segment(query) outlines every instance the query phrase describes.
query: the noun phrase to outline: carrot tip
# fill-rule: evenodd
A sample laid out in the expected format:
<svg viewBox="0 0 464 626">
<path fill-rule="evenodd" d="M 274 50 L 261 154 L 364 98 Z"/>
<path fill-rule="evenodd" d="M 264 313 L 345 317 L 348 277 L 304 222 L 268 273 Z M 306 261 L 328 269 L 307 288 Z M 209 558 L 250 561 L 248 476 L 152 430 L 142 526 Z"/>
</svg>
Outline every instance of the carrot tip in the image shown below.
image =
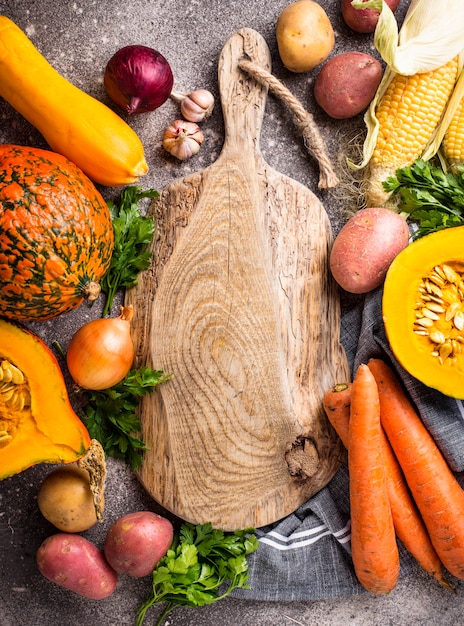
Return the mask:
<svg viewBox="0 0 464 626">
<path fill-rule="evenodd" d="M 457 593 L 455 588 L 443 577 L 439 577 L 441 578 L 437 578 L 438 581 L 442 586 L 446 588 L 450 591 L 455 594 Z"/>
</svg>

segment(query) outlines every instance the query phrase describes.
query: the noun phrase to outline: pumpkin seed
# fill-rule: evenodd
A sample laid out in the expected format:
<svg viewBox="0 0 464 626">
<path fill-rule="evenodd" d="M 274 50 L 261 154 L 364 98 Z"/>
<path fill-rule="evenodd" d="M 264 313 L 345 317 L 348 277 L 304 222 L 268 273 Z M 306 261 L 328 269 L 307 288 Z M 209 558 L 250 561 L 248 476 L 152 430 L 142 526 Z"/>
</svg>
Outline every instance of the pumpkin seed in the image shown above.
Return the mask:
<svg viewBox="0 0 464 626">
<path fill-rule="evenodd" d="M 464 353 L 464 336 L 456 333 L 464 330 L 464 267 L 445 264 L 435 266 L 431 272 L 423 278 L 422 282 L 418 289 L 418 295 L 420 302 L 415 303 L 415 317 L 413 330 L 417 335 L 428 337 L 432 349 L 430 353 L 432 357 L 437 358 L 441 365 L 452 366 L 459 361 Z M 446 326 L 439 322 L 451 322 L 452 326 L 446 331 Z"/>
<path fill-rule="evenodd" d="M 21 388 L 23 389 L 16 389 L 14 394 L 9 403 L 10 408 L 19 412 L 23 410 L 26 407 L 30 406 L 30 402 L 31 400 L 30 395 L 27 389 Z"/>
<path fill-rule="evenodd" d="M 5 382 L 10 382 L 12 379 L 12 372 L 9 366 L 10 365 L 8 361 L 4 360 L 1 363 L 1 368 L 0 366 L 2 376 L 1 380 Z"/>
<path fill-rule="evenodd" d="M 457 312 L 453 318 L 453 323 L 455 327 L 459 330 L 463 330 L 464 328 L 464 313 L 461 311 L 457 311 Z"/>
<path fill-rule="evenodd" d="M 426 308 L 436 313 L 444 313 L 445 309 L 442 304 L 437 303 L 432 301 L 431 301 L 427 303 Z"/>
<path fill-rule="evenodd" d="M 440 287 L 437 285 L 433 283 L 428 280 L 424 280 L 424 287 L 427 293 L 441 298 L 443 297 L 443 293 Z"/>
<path fill-rule="evenodd" d="M 425 308 L 422 308 L 420 313 L 421 313 L 423 317 L 426 317 L 432 320 L 436 321 L 440 319 L 439 315 L 429 308 L 427 307 L 423 307 Z"/>
<path fill-rule="evenodd" d="M 30 406 L 31 399 L 29 391 L 22 371 L 6 359 L 4 357 L 0 364 L 0 397 L 2 401 L 11 411 L 20 412 L 26 407 Z M 0 422 L 0 433 L 3 429 Z"/>
<path fill-rule="evenodd" d="M 448 306 L 445 313 L 445 320 L 448 321 L 452 320 L 460 308 L 460 304 L 458 302 L 454 302 Z"/>
<path fill-rule="evenodd" d="M 445 275 L 447 281 L 451 283 L 459 283 L 461 278 L 459 274 L 452 268 L 446 264 L 442 264 L 442 269 Z"/>
<path fill-rule="evenodd" d="M 433 326 L 433 320 L 428 317 L 423 317 L 418 319 L 417 318 L 416 323 L 419 325 L 423 327 L 429 328 Z"/>
<path fill-rule="evenodd" d="M 451 343 L 453 350 L 453 354 L 461 354 L 463 351 L 463 345 L 454 339 L 453 340 L 452 338 Z"/>
<path fill-rule="evenodd" d="M 440 346 L 439 350 L 439 354 L 440 358 L 444 360 L 452 354 L 453 350 L 451 343 L 451 342 L 447 341 Z"/>
<path fill-rule="evenodd" d="M 7 391 L 1 390 L 0 392 L 2 396 L 2 400 L 7 404 L 9 404 L 9 402 L 12 398 L 15 393 L 15 391 L 14 387 L 10 389 L 5 390 Z"/>
<path fill-rule="evenodd" d="M 446 340 L 446 338 L 443 332 L 435 330 L 435 331 L 430 332 L 430 339 L 435 343 L 439 344 L 443 344 Z"/>
<path fill-rule="evenodd" d="M 0 447 L 2 447 L 6 445 L 12 440 L 12 436 L 5 431 L 0 431 Z"/>
<path fill-rule="evenodd" d="M 433 268 L 435 273 L 439 275 L 442 279 L 446 279 L 446 275 L 445 272 L 442 267 L 437 265 Z"/>
<path fill-rule="evenodd" d="M 432 273 L 429 277 L 429 281 L 430 281 L 437 286 L 441 288 L 441 287 L 445 286 L 446 282 L 445 279 L 441 278 L 442 277 L 437 274 L 432 272 Z"/>
<path fill-rule="evenodd" d="M 21 370 L 4 358 L 1 363 L 0 370 L 0 381 L 9 382 L 11 381 L 15 384 L 21 384 L 25 382 L 24 376 Z"/>
</svg>

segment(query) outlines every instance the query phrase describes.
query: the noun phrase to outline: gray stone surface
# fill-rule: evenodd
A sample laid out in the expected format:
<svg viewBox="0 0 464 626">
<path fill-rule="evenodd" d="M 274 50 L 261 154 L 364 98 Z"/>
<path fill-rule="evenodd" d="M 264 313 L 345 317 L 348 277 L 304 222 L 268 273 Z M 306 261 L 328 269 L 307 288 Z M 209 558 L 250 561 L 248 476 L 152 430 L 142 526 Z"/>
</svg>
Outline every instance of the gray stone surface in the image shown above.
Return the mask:
<svg viewBox="0 0 464 626">
<path fill-rule="evenodd" d="M 363 130 L 362 115 L 346 123 L 332 121 L 318 109 L 312 98 L 312 83 L 317 71 L 304 75 L 292 75 L 282 67 L 277 52 L 274 33 L 275 21 L 288 0 L 231 0 L 227 3 L 216 0 L 117 0 L 61 2 L 49 0 L 3 0 L 0 10 L 24 29 L 55 68 L 77 86 L 108 103 L 102 81 L 105 64 L 118 47 L 138 42 L 156 48 L 169 59 L 174 73 L 176 91 L 187 91 L 204 86 L 217 94 L 216 72 L 218 55 L 229 36 L 242 27 L 252 27 L 264 36 L 271 50 L 274 72 L 314 115 L 336 164 L 351 140 Z M 40 576 L 35 565 L 35 552 L 43 539 L 55 531 L 38 513 L 36 498 L 39 483 L 51 468 L 40 465 L 0 483 L 0 626 L 118 626 L 134 623 L 136 610 L 147 594 L 149 581 L 123 578 L 113 596 L 101 602 L 88 601 L 53 585 Z M 251 626 L 336 626 L 340 624 L 371 626 L 390 624 L 396 626 L 417 625 L 442 626 L 460 623 L 462 619 L 462 593 L 452 595 L 418 571 L 401 579 L 396 589 L 388 597 L 376 597 L 366 594 L 350 598 L 292 603 L 264 603 L 229 599 L 207 608 L 194 610 L 178 609 L 166 622 L 173 626 L 215 626 L 219 624 Z M 261 141 L 262 154 L 271 166 L 303 183 L 320 195 L 336 232 L 343 222 L 353 198 L 343 200 L 340 193 L 317 192 L 317 168 L 305 151 L 286 110 L 273 97 L 269 96 Z M 167 158 L 161 146 L 162 131 L 168 123 L 179 116 L 177 105 L 170 100 L 158 110 L 130 120 L 145 145 L 150 171 L 142 186 L 160 189 L 174 179 L 204 168 L 217 158 L 224 140 L 220 104 L 204 126 L 206 141 L 198 156 L 183 164 Z M 163 513 L 124 466 L 110 460 L 108 466 L 106 522 L 85 534 L 101 546 L 107 526 L 120 515 L 134 510 L 149 509 Z M 48 342 L 59 341 L 65 349 L 72 334 L 82 323 L 100 314 L 97 306 L 92 309 L 83 308 L 50 322 L 31 324 L 32 328 Z M 0 142 L 47 147 L 42 137 L 4 102 L 0 101 Z M 350 49 L 374 52 L 371 36 L 356 35 L 345 26 L 341 17 L 339 0 L 320 0 L 331 19 L 336 35 L 334 54 Z M 117 190 L 101 189 L 107 199 L 114 197 Z M 402 0 L 399 17 L 403 16 L 409 1 Z M 156 610 L 146 620 L 147 626 L 155 623 Z"/>
</svg>

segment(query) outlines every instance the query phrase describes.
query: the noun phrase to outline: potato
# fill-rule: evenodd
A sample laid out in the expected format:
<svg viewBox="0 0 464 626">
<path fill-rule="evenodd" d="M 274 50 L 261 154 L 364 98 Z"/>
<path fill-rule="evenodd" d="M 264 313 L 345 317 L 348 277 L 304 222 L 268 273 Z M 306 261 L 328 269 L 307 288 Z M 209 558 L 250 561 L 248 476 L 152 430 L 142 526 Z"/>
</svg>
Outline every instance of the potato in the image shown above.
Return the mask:
<svg viewBox="0 0 464 626">
<path fill-rule="evenodd" d="M 276 36 L 279 54 L 284 66 L 291 71 L 297 73 L 307 72 L 323 62 L 329 56 L 333 49 L 335 40 L 334 33 L 331 23 L 325 11 L 318 3 L 311 0 L 298 0 L 284 8 L 277 21 L 276 28 Z"/>
<path fill-rule="evenodd" d="M 40 573 L 49 580 L 86 598 L 97 600 L 103 599 L 111 595 L 115 590 L 118 579 L 117 573 L 113 570 L 107 562 L 102 551 L 82 536 L 69 533 L 59 533 L 46 538 L 37 551 L 36 560 Z"/>
<path fill-rule="evenodd" d="M 116 520 L 109 529 L 104 544 L 104 553 L 108 562 L 116 572 L 134 577 L 142 577 L 151 573 L 161 558 L 165 556 L 173 541 L 173 526 L 169 520 L 152 512 L 140 511 L 125 515 Z"/>
<path fill-rule="evenodd" d="M 367 208 L 359 211 L 345 224 L 334 241 L 330 256 L 330 269 L 335 280 L 345 291 L 356 294 L 366 293 L 381 285 L 385 278 L 388 269 L 393 260 L 400 251 L 408 245 L 409 239 L 409 229 L 406 221 L 402 216 L 387 208 Z"/>
<path fill-rule="evenodd" d="M 341 0 L 341 7 L 342 15 L 346 24 L 353 30 L 359 33 L 372 33 L 375 29 L 379 18 L 380 12 L 373 9 L 356 9 L 351 5 L 352 0 Z M 394 13 L 398 7 L 400 0 L 385 0 L 386 3 Z"/>
<path fill-rule="evenodd" d="M 38 507 L 44 517 L 58 529 L 65 532 L 75 533 L 84 531 L 94 526 L 97 522 L 93 496 L 89 484 L 89 475 L 87 471 L 75 465 L 66 465 L 50 472 L 44 479 L 39 489 L 38 496 Z"/>
<path fill-rule="evenodd" d="M 340 54 L 332 58 L 323 66 L 314 83 L 314 92 L 315 100 L 330 117 L 337 119 L 344 119 L 354 117 L 366 109 L 374 97 L 382 78 L 383 72 L 382 66 L 379 61 L 369 54 L 353 51 Z"/>
</svg>

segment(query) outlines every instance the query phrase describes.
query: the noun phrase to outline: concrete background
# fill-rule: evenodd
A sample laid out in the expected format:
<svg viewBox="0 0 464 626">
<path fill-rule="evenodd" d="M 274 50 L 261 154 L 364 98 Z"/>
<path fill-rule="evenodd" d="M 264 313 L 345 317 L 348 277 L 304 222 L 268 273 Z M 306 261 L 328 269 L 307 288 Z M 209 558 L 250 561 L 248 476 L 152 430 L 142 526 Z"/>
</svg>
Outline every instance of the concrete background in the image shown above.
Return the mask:
<svg viewBox="0 0 464 626">
<path fill-rule="evenodd" d="M 139 43 L 154 47 L 166 56 L 173 68 L 176 91 L 188 91 L 202 87 L 209 89 L 217 96 L 217 58 L 227 39 L 239 28 L 252 27 L 263 35 L 272 51 L 273 71 L 315 116 L 334 162 L 338 164 L 349 143 L 363 132 L 362 115 L 345 123 L 331 120 L 315 105 L 312 95 L 312 83 L 318 70 L 302 75 L 294 75 L 284 69 L 278 57 L 274 32 L 277 18 L 288 0 L 229 0 L 151 0 L 115 1 L 78 0 L 71 2 L 44 0 L 3 0 L 0 10 L 23 28 L 52 65 L 74 84 L 109 104 L 102 82 L 104 67 L 114 52 L 124 45 Z M 41 516 L 37 508 L 36 495 L 42 478 L 51 470 L 42 464 L 0 483 L 0 626 L 77 626 L 117 626 L 134 623 L 137 608 L 149 592 L 149 579 L 133 580 L 125 577 L 111 598 L 98 602 L 88 601 L 49 583 L 40 576 L 35 565 L 35 552 L 42 541 L 55 531 Z M 295 603 L 266 603 L 229 599 L 203 609 L 177 609 L 167 621 L 173 626 L 212 626 L 218 624 L 253 626 L 331 625 L 348 624 L 371 626 L 388 624 L 442 626 L 460 623 L 463 607 L 462 594 L 452 595 L 418 571 L 401 579 L 396 589 L 388 597 L 375 597 L 364 593 L 356 597 Z M 343 200 L 343 191 L 321 192 L 317 190 L 318 170 L 305 151 L 288 115 L 280 103 L 269 96 L 261 139 L 261 148 L 266 161 L 277 170 L 300 181 L 320 195 L 337 233 L 353 199 Z M 143 181 L 143 186 L 159 189 L 176 178 L 204 168 L 217 159 L 224 139 L 220 105 L 216 106 L 213 116 L 202 126 L 207 140 L 198 155 L 183 164 L 168 157 L 161 147 L 162 130 L 179 115 L 177 104 L 169 101 L 158 110 L 129 120 L 144 142 L 150 173 Z M 110 460 L 108 464 L 106 522 L 84 534 L 101 546 L 109 524 L 121 515 L 136 510 L 147 509 L 164 513 L 144 491 L 136 479 L 122 464 Z M 91 310 L 85 307 L 50 322 L 31 324 L 31 328 L 48 342 L 59 341 L 65 349 L 72 334 L 87 320 L 100 314 L 98 305 Z M 5 102 L 0 99 L 0 141 L 47 148 L 43 138 Z M 339 0 L 320 0 L 331 19 L 336 35 L 334 55 L 346 50 L 361 50 L 375 54 L 371 35 L 357 35 L 347 28 L 341 17 Z M 402 0 L 397 14 L 401 21 L 409 2 Z M 101 190 L 107 199 L 116 196 L 116 190 L 105 188 Z M 146 618 L 147 626 L 156 622 L 157 609 Z M 344 307 L 354 303 L 344 299 Z"/>
</svg>

